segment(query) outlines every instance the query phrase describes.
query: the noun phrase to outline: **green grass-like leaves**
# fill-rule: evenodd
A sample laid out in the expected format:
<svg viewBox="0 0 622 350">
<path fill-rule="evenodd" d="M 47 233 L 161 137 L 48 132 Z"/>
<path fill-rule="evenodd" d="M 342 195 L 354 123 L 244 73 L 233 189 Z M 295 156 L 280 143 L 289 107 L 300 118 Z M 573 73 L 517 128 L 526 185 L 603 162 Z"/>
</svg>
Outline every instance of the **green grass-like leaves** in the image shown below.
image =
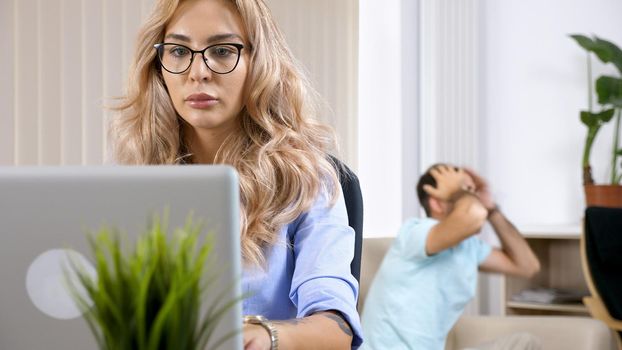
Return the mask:
<svg viewBox="0 0 622 350">
<path fill-rule="evenodd" d="M 119 232 L 105 228 L 88 237 L 98 277 L 93 278 L 74 263 L 73 267 L 77 275 L 77 282 L 68 281 L 70 289 L 79 307 L 85 311 L 84 316 L 101 350 L 196 350 L 205 348 L 219 321 L 230 308 L 240 301 L 241 297 L 230 299 L 230 288 L 224 288 L 201 316 L 202 298 L 209 290 L 214 289 L 218 274 L 214 273 L 210 257 L 213 249 L 212 235 L 201 235 L 201 225 L 193 223 L 190 217 L 185 226 L 168 237 L 166 225 L 155 216 L 150 226 L 138 239 L 132 251 L 124 255 Z M 215 344 L 220 344 L 229 338 L 216 339 Z M 81 288 L 85 289 L 87 297 L 77 292 Z"/>
</svg>

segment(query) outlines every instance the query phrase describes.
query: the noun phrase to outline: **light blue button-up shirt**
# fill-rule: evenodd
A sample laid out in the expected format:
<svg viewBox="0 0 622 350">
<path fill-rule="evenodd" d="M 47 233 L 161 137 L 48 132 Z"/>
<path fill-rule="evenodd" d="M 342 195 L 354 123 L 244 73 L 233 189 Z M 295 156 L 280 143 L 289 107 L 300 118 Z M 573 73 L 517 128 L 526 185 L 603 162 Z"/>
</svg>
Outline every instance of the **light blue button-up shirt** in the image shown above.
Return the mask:
<svg viewBox="0 0 622 350">
<path fill-rule="evenodd" d="M 267 253 L 267 268 L 264 270 L 258 267 L 244 268 L 242 284 L 243 292 L 252 294 L 242 302 L 244 315 L 261 315 L 273 320 L 283 320 L 304 317 L 320 311 L 333 310 L 339 311 L 349 323 L 354 333 L 352 348 L 358 348 L 362 341 L 361 325 L 356 306 L 358 291 L 358 283 L 351 273 L 350 266 L 354 252 L 354 231 L 348 225 L 348 217 L 341 192 L 336 202 L 331 208 L 326 196 L 320 196 L 309 211 L 300 215 L 296 220 L 280 230 L 278 242 Z"/>
</svg>

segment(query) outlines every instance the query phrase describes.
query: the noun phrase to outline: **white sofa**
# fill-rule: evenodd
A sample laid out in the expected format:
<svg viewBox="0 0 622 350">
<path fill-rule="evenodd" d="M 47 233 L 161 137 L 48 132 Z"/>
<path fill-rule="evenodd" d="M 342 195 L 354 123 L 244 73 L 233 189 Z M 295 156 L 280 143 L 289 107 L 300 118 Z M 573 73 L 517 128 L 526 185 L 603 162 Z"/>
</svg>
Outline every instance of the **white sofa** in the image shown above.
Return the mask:
<svg viewBox="0 0 622 350">
<path fill-rule="evenodd" d="M 482 344 L 505 335 L 517 332 L 527 332 L 539 338 L 545 350 L 567 349 L 578 350 L 610 350 L 615 349 L 614 339 L 610 331 L 602 322 L 586 317 L 554 316 L 462 316 L 448 335 L 446 350 L 461 349 Z M 389 238 L 365 238 L 363 244 L 361 271 L 361 282 L 359 304 L 359 309 L 364 313 L 364 301 L 370 284 L 383 258 L 393 239 Z"/>
</svg>

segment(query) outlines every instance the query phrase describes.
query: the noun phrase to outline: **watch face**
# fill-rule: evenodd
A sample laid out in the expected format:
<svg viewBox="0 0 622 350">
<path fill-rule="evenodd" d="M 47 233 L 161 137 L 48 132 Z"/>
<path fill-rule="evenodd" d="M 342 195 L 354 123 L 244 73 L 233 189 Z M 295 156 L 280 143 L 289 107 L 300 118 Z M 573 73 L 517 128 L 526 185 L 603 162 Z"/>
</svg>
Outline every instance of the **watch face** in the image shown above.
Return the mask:
<svg viewBox="0 0 622 350">
<path fill-rule="evenodd" d="M 257 324 L 267 322 L 269 321 L 263 316 L 259 315 L 248 315 L 244 317 L 244 323 L 248 323 Z"/>
</svg>

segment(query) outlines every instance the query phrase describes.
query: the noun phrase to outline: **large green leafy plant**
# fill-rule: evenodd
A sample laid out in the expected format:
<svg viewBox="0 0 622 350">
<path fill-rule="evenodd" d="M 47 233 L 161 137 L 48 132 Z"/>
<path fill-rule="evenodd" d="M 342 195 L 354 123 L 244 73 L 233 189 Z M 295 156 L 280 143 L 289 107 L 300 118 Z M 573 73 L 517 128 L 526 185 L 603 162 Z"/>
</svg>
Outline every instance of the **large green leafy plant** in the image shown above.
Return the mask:
<svg viewBox="0 0 622 350">
<path fill-rule="evenodd" d="M 69 284 L 76 302 L 85 312 L 84 316 L 97 341 L 100 350 L 192 350 L 205 349 L 216 326 L 225 313 L 242 298 L 228 299 L 229 289 L 225 287 L 215 299 L 214 304 L 204 307 L 205 312 L 201 315 L 203 297 L 207 291 L 214 289 L 217 275 L 210 264 L 213 245 L 209 235 L 200 235 L 202 225 L 194 224 L 190 218 L 186 225 L 169 236 L 165 225 L 156 216 L 150 226 L 138 239 L 132 251 L 125 255 L 118 231 L 105 228 L 88 237 L 95 262 L 96 277 L 92 277 L 82 268 L 74 263 L 77 279 L 69 279 Z M 211 348 L 215 348 L 229 338 L 227 336 L 210 343 Z"/>
<path fill-rule="evenodd" d="M 620 123 L 622 111 L 622 50 L 612 42 L 596 37 L 590 38 L 583 35 L 570 35 L 588 54 L 587 64 L 588 80 L 588 101 L 589 109 L 580 113 L 581 122 L 587 126 L 588 130 L 584 148 L 582 163 L 584 184 L 589 185 L 594 183 L 591 172 L 590 155 L 594 140 L 601 127 L 615 118 L 615 124 L 611 157 L 611 175 L 610 180 L 611 184 L 618 184 L 622 179 L 622 169 L 619 169 L 620 165 L 619 159 L 622 155 L 622 149 L 619 145 Z M 594 82 L 592 74 L 591 54 L 595 55 L 603 63 L 612 63 L 617 69 L 619 76 L 601 75 Z M 592 81 L 598 97 L 599 110 L 594 109 Z"/>
</svg>

